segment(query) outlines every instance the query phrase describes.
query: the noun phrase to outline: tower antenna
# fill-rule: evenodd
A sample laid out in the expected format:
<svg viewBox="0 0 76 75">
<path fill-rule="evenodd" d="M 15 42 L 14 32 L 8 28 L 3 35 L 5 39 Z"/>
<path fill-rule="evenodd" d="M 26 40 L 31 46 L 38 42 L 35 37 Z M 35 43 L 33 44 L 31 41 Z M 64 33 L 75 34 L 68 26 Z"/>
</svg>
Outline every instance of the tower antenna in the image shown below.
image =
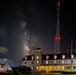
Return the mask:
<svg viewBox="0 0 76 75">
<path fill-rule="evenodd" d="M 57 4 L 57 25 L 56 30 L 55 43 L 55 47 L 54 54 L 59 54 L 60 52 L 60 39 L 61 41 L 60 33 L 60 29 L 59 25 L 60 25 L 59 15 L 60 5 L 60 1 L 58 1 Z"/>
</svg>

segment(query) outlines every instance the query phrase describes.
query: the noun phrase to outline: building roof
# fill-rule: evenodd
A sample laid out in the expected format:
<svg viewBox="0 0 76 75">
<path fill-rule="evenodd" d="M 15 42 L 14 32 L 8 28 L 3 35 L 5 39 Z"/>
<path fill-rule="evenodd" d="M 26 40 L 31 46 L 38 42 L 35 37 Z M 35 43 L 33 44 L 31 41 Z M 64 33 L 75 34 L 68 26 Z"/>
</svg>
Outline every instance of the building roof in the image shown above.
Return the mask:
<svg viewBox="0 0 76 75">
<path fill-rule="evenodd" d="M 70 58 L 70 55 L 64 54 L 44 54 L 46 55 L 42 55 L 42 60 L 48 60 L 53 60 L 54 59 L 54 55 L 58 56 L 57 57 L 57 59 L 62 59 L 62 55 L 65 55 L 65 59 L 68 58 Z M 47 59 L 46 58 L 46 56 L 49 56 L 49 58 Z"/>
<path fill-rule="evenodd" d="M 28 55 L 21 60 L 21 61 L 28 60 L 32 60 L 32 56 L 33 56 L 34 59 L 33 60 L 35 60 L 35 56 L 34 55 Z"/>
<path fill-rule="evenodd" d="M 64 54 L 42 54 L 42 60 L 54 60 L 54 55 L 58 56 L 57 57 L 56 59 L 62 59 L 62 55 L 65 55 L 65 59 L 67 59 L 71 58 L 71 54 L 67 54 L 63 53 Z M 33 56 L 33 60 L 35 60 L 35 55 L 28 55 L 21 60 L 23 61 L 28 60 L 26 61 L 32 60 L 32 56 Z M 49 56 L 48 59 L 45 57 Z M 74 54 L 74 56 L 75 56 L 75 55 Z"/>
<path fill-rule="evenodd" d="M 41 48 L 37 48 L 34 50 L 41 50 Z"/>
</svg>

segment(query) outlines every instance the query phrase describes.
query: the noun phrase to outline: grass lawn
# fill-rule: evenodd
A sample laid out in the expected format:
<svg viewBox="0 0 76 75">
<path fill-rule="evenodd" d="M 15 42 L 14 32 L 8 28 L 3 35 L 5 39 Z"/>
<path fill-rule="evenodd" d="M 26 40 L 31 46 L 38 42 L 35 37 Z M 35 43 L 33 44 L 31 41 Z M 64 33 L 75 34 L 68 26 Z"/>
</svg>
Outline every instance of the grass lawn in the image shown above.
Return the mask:
<svg viewBox="0 0 76 75">
<path fill-rule="evenodd" d="M 42 73 L 38 75 L 76 75 L 76 74 L 66 74 L 54 73 Z"/>
<path fill-rule="evenodd" d="M 76 75 L 76 74 L 67 74 L 55 73 L 34 73 L 30 75 Z"/>
</svg>

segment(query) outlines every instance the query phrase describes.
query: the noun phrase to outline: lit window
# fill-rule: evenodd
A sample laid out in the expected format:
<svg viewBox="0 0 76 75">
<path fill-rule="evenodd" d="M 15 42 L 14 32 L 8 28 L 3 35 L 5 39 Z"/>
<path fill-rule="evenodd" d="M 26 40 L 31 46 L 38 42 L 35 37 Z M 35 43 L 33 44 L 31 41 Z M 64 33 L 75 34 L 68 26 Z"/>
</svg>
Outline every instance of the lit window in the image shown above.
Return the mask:
<svg viewBox="0 0 76 75">
<path fill-rule="evenodd" d="M 56 67 L 54 65 L 54 69 L 56 69 Z"/>
<path fill-rule="evenodd" d="M 38 65 L 39 61 L 37 61 L 37 63 Z"/>
<path fill-rule="evenodd" d="M 37 56 L 37 59 L 39 59 L 39 56 Z"/>
<path fill-rule="evenodd" d="M 47 54 L 46 59 L 49 59 L 49 56 Z"/>
<path fill-rule="evenodd" d="M 74 55 L 72 53 L 71 58 L 74 58 Z"/>
<path fill-rule="evenodd" d="M 32 57 L 32 61 L 34 59 L 33 55 Z"/>
<path fill-rule="evenodd" d="M 46 67 L 46 69 L 47 71 L 48 67 Z"/>
<path fill-rule="evenodd" d="M 54 55 L 54 59 L 57 59 L 57 55 Z"/>
<path fill-rule="evenodd" d="M 25 57 L 25 60 L 27 60 L 27 57 Z"/>
<path fill-rule="evenodd" d="M 48 64 L 48 61 L 46 61 L 46 64 Z"/>
<path fill-rule="evenodd" d="M 62 60 L 62 64 L 64 64 L 64 60 Z"/>
<path fill-rule="evenodd" d="M 62 55 L 62 59 L 65 59 L 65 55 Z"/>
<path fill-rule="evenodd" d="M 64 70 L 64 66 L 62 66 L 62 70 Z"/>
<path fill-rule="evenodd" d="M 30 68 L 33 70 L 33 67 Z"/>
<path fill-rule="evenodd" d="M 56 64 L 56 60 L 54 60 L 54 64 Z"/>
<path fill-rule="evenodd" d="M 38 67 L 35 68 L 38 70 Z"/>
</svg>

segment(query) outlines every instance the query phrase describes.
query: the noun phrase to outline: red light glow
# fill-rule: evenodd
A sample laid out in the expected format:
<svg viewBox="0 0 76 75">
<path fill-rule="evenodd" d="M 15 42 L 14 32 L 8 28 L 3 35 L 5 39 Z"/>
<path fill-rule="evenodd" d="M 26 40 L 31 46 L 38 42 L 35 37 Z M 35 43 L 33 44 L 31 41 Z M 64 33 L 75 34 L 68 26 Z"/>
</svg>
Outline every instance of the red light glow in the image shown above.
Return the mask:
<svg viewBox="0 0 76 75">
<path fill-rule="evenodd" d="M 60 36 L 56 36 L 55 39 L 56 40 L 60 40 L 62 38 Z"/>
<path fill-rule="evenodd" d="M 60 1 L 58 1 L 58 6 L 60 6 Z"/>
</svg>

